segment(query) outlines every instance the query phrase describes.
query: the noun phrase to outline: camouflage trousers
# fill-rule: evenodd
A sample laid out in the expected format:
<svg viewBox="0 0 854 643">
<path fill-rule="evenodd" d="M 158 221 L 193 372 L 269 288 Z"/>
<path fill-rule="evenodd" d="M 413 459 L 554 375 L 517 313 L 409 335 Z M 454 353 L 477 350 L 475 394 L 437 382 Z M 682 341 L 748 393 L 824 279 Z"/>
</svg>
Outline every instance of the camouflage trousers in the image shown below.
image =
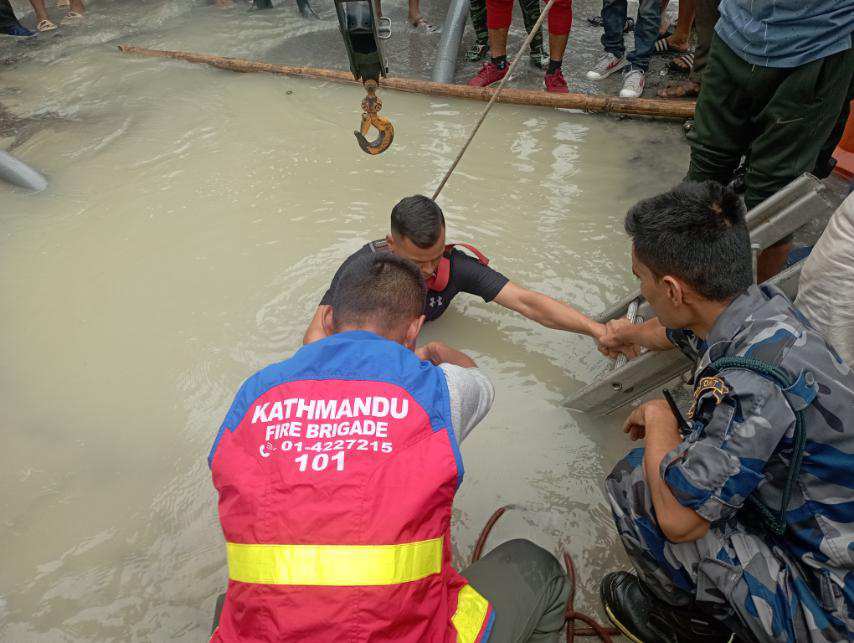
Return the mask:
<svg viewBox="0 0 854 643">
<path fill-rule="evenodd" d="M 782 550 L 734 519 L 715 524 L 704 537 L 694 542 L 674 543 L 668 541 L 658 527 L 643 469 L 643 449 L 635 449 L 619 462 L 606 480 L 605 487 L 621 540 L 639 576 L 660 599 L 672 605 L 682 607 L 694 605 L 721 621 L 742 639 L 781 642 L 816 642 L 853 640 L 846 631 L 847 612 L 841 595 L 824 599 L 835 604 L 822 606 L 797 564 Z"/>
<path fill-rule="evenodd" d="M 475 32 L 477 43 L 481 45 L 488 45 L 487 15 L 486 0 L 470 0 L 470 15 Z M 526 30 L 529 34 L 540 15 L 540 0 L 518 0 Z M 543 50 L 543 40 L 542 29 L 534 37 L 530 45 L 531 51 L 535 53 Z"/>
</svg>

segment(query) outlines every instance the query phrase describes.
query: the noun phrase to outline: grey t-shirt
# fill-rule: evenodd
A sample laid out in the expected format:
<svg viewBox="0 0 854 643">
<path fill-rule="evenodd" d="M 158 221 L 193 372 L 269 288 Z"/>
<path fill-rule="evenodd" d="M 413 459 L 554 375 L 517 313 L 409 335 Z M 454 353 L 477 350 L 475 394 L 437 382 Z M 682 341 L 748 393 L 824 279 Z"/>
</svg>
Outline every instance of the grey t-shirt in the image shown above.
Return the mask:
<svg viewBox="0 0 854 643">
<path fill-rule="evenodd" d="M 486 416 L 492 405 L 494 397 L 494 388 L 488 377 L 477 368 L 464 368 L 456 365 L 442 364 L 438 367 L 443 370 L 449 391 L 452 425 L 458 444 L 462 442 L 475 426 Z"/>
</svg>

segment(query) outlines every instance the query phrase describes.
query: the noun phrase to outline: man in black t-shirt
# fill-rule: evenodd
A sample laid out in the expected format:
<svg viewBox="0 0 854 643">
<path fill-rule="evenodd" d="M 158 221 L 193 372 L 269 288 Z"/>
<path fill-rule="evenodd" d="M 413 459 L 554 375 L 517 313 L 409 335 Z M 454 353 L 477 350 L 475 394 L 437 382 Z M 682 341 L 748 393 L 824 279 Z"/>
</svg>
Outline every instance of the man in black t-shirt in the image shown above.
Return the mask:
<svg viewBox="0 0 854 643">
<path fill-rule="evenodd" d="M 466 245 L 476 256 L 472 256 L 452 246 L 446 246 L 444 216 L 439 206 L 426 196 L 418 195 L 402 199 L 393 209 L 391 215 L 391 231 L 385 239 L 368 243 L 347 259 L 337 271 L 315 314 L 304 337 L 305 344 L 326 336 L 321 322 L 324 312 L 330 304 L 333 291 L 343 270 L 354 258 L 376 252 L 390 252 L 417 263 L 429 287 L 423 312 L 428 322 L 441 316 L 458 293 L 465 292 L 482 297 L 485 302 L 494 301 L 547 327 L 581 333 L 597 339 L 605 332 L 605 327 L 566 304 L 538 292 L 521 287 L 487 265 L 488 260 L 475 249 Z"/>
</svg>

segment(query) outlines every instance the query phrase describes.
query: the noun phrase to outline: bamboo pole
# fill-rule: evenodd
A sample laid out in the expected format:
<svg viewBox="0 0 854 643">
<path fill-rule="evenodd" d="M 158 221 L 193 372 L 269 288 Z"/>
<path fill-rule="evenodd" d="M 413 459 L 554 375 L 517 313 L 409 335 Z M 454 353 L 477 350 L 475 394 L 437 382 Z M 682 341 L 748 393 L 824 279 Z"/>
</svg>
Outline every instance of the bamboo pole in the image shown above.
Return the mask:
<svg viewBox="0 0 854 643">
<path fill-rule="evenodd" d="M 617 97 L 574 93 L 564 94 L 504 88 L 497 102 L 501 103 L 584 110 L 588 112 L 605 112 L 663 118 L 684 119 L 693 118 L 695 101 L 663 99 L 626 99 Z M 349 72 L 309 67 L 297 67 L 203 54 L 177 51 L 155 50 L 129 45 L 118 45 L 119 50 L 124 53 L 150 57 L 172 58 L 238 72 L 259 72 L 360 85 Z M 389 77 L 380 80 L 380 87 L 400 91 L 474 100 L 489 101 L 493 93 L 492 89 L 403 78 Z"/>
</svg>

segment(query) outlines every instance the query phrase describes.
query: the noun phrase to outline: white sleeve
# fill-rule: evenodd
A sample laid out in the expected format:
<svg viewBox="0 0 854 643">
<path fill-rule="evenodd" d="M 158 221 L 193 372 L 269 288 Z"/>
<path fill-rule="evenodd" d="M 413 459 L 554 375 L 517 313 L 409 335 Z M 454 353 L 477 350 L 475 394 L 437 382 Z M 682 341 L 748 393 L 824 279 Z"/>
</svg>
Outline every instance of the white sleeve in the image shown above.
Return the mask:
<svg viewBox="0 0 854 643">
<path fill-rule="evenodd" d="M 488 377 L 477 368 L 466 368 L 449 364 L 442 364 L 438 367 L 444 372 L 449 392 L 452 424 L 458 443 L 461 443 L 474 427 L 486 416 L 492 405 L 494 397 L 494 388 Z"/>
</svg>

